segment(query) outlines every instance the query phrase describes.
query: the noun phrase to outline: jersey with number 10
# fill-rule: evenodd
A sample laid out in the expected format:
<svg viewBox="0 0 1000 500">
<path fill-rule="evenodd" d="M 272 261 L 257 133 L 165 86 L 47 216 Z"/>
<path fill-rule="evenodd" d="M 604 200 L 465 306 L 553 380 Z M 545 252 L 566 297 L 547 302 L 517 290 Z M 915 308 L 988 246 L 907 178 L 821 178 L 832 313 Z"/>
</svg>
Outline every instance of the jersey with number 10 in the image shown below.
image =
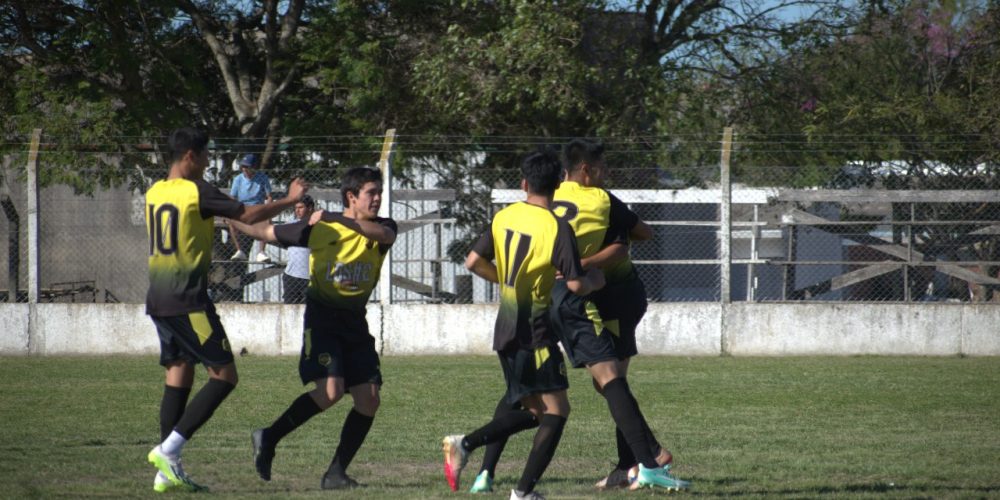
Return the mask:
<svg viewBox="0 0 1000 500">
<path fill-rule="evenodd" d="M 558 219 L 549 209 L 524 202 L 519 202 L 506 207 L 495 215 L 490 227 L 472 249 L 484 259 L 495 259 L 500 287 L 500 306 L 495 327 L 493 350 L 508 351 L 515 348 L 534 349 L 545 346 L 554 346 L 557 340 L 548 325 L 548 310 L 551 304 L 551 291 L 558 269 L 566 279 L 576 279 L 584 274 L 572 229 L 563 221 Z"/>
<path fill-rule="evenodd" d="M 205 310 L 210 301 L 207 293 L 208 275 L 214 237 L 214 216 L 236 218 L 242 211 L 243 205 L 222 193 L 219 189 L 200 179 L 192 180 L 178 178 L 157 181 L 147 192 L 145 198 L 145 213 L 148 237 L 149 286 L 146 302 L 146 313 L 153 316 L 175 316 Z"/>
</svg>

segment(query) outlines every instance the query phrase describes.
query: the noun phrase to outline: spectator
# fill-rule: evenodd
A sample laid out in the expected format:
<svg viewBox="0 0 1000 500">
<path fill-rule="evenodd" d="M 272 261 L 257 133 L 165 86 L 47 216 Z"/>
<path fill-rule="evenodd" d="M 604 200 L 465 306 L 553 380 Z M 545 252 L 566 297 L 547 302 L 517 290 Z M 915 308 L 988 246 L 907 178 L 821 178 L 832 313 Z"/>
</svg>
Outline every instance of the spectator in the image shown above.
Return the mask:
<svg viewBox="0 0 1000 500">
<path fill-rule="evenodd" d="M 289 246 L 287 250 L 288 254 L 286 268 L 282 276 L 283 290 L 283 299 L 285 304 L 298 304 L 305 303 L 306 293 L 309 280 L 309 262 L 310 252 L 308 247 Z M 305 195 L 294 207 L 295 218 L 292 223 L 309 219 L 315 208 L 315 202 L 311 196 Z"/>
<path fill-rule="evenodd" d="M 272 202 L 271 185 L 268 176 L 258 169 L 260 160 L 257 154 L 247 154 L 239 162 L 243 175 L 237 175 L 232 182 L 230 193 L 236 200 L 248 206 L 259 205 Z M 248 259 L 248 255 L 241 248 L 239 231 L 231 224 L 229 224 L 230 234 L 237 251 L 230 260 L 241 260 Z M 269 262 L 270 258 L 265 253 L 266 242 L 260 241 L 259 246 L 259 251 L 254 260 L 261 263 Z M 248 250 L 252 252 L 252 245 Z"/>
</svg>

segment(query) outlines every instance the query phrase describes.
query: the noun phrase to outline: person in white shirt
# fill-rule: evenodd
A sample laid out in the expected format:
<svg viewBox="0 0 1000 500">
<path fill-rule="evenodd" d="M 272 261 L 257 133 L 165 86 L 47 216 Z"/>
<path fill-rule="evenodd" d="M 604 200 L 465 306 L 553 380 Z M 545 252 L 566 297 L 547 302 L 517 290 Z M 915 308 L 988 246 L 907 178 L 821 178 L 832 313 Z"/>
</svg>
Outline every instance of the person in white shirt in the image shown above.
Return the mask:
<svg viewBox="0 0 1000 500">
<path fill-rule="evenodd" d="M 309 281 L 309 260 L 310 252 L 308 248 L 291 246 L 287 248 L 287 263 L 282 277 L 283 291 L 283 300 L 285 304 L 305 304 L 306 292 Z M 315 208 L 315 201 L 311 196 L 305 195 L 294 207 L 295 222 L 309 219 Z"/>
</svg>

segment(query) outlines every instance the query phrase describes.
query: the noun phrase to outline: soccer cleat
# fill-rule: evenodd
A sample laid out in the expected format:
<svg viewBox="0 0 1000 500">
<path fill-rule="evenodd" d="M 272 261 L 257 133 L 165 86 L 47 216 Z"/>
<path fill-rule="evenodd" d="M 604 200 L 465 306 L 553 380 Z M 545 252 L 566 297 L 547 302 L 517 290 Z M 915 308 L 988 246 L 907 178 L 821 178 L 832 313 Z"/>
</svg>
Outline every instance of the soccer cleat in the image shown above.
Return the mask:
<svg viewBox="0 0 1000 500">
<path fill-rule="evenodd" d="M 596 483 L 595 487 L 599 489 L 608 489 L 623 488 L 629 486 L 630 482 L 628 476 L 628 470 L 615 467 L 607 476 Z"/>
<path fill-rule="evenodd" d="M 254 465 L 257 473 L 260 478 L 265 481 L 270 481 L 271 477 L 271 473 L 272 463 L 275 453 L 274 447 L 269 447 L 264 445 L 264 429 L 256 429 L 251 433 Z"/>
<path fill-rule="evenodd" d="M 158 493 L 164 493 L 173 488 L 174 488 L 174 484 L 161 472 L 158 471 L 154 479 L 153 490 Z"/>
<path fill-rule="evenodd" d="M 168 480 L 175 486 L 191 492 L 205 491 L 209 488 L 197 484 L 188 477 L 184 471 L 179 457 L 172 457 L 162 452 L 159 445 L 150 451 L 147 456 L 147 460 L 156 467 L 164 476 Z"/>
<path fill-rule="evenodd" d="M 520 493 L 517 489 L 512 489 L 511 492 L 510 500 L 545 500 L 545 497 L 539 493 L 535 491 L 530 492 L 526 493 Z"/>
<path fill-rule="evenodd" d="M 359 483 L 348 476 L 346 474 L 340 467 L 331 465 L 331 466 L 324 475 L 321 481 L 321 489 L 328 490 L 349 489 L 359 487 Z"/>
<path fill-rule="evenodd" d="M 444 472 L 449 485 L 452 491 L 458 491 L 461 471 L 466 466 L 468 459 L 468 453 L 461 444 L 465 435 L 448 435 L 443 440 L 444 464 Z"/>
<path fill-rule="evenodd" d="M 230 260 L 234 261 L 243 260 L 247 260 L 247 255 L 241 250 L 237 250 L 237 252 L 233 254 L 230 258 Z"/>
<path fill-rule="evenodd" d="M 493 491 L 493 479 L 489 472 L 484 470 L 476 478 L 474 483 L 468 492 L 472 493 L 487 493 Z"/>
<path fill-rule="evenodd" d="M 647 487 L 652 488 L 663 488 L 669 491 L 674 490 L 688 489 L 690 486 L 690 482 L 675 478 L 670 472 L 670 465 L 648 469 L 644 466 L 640 464 L 636 482 L 636 489 Z"/>
</svg>

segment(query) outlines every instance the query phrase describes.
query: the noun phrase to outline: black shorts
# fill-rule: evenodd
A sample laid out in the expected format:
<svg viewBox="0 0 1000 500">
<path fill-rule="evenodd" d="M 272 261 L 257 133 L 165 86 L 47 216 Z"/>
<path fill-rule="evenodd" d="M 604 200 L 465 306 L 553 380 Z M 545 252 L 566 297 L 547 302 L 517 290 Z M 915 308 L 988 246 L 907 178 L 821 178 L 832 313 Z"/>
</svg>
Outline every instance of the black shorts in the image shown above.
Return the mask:
<svg viewBox="0 0 1000 500">
<path fill-rule="evenodd" d="M 554 392 L 568 389 L 569 386 L 564 359 L 560 351 L 554 347 L 544 347 L 537 349 L 518 349 L 511 351 L 499 351 L 498 355 L 507 386 L 506 398 L 509 403 L 513 403 L 533 394 Z"/>
<path fill-rule="evenodd" d="M 648 304 L 646 292 L 643 282 L 635 275 L 633 278 L 623 282 L 610 284 L 593 294 L 591 298 L 594 302 L 600 315 L 606 324 L 616 326 L 615 347 L 618 358 L 623 360 L 637 355 L 636 332 L 639 323 L 647 311 Z"/>
<path fill-rule="evenodd" d="M 344 379 L 346 388 L 365 383 L 383 385 L 379 358 L 375 348 L 374 338 L 370 335 L 367 322 L 363 312 L 333 309 L 307 299 L 304 325 L 303 342 L 299 365 L 299 373 L 303 384 L 329 377 L 340 377 Z"/>
<path fill-rule="evenodd" d="M 306 291 L 308 287 L 309 280 L 295 277 L 282 273 L 283 302 L 286 304 L 304 304 L 306 301 Z"/>
<path fill-rule="evenodd" d="M 176 361 L 185 361 L 192 364 L 201 363 L 206 366 L 216 367 L 226 365 L 234 362 L 231 346 L 225 331 L 213 305 L 210 302 L 205 311 L 196 311 L 188 314 L 175 316 L 150 316 L 156 327 L 160 342 L 160 365 L 165 366 Z"/>
<path fill-rule="evenodd" d="M 563 280 L 557 280 L 552 290 L 553 305 L 550 309 L 550 322 L 566 353 L 571 365 L 576 369 L 599 362 L 621 359 L 618 352 L 616 337 L 617 323 L 604 320 L 595 303 L 587 297 L 582 297 L 569 291 Z"/>
</svg>

